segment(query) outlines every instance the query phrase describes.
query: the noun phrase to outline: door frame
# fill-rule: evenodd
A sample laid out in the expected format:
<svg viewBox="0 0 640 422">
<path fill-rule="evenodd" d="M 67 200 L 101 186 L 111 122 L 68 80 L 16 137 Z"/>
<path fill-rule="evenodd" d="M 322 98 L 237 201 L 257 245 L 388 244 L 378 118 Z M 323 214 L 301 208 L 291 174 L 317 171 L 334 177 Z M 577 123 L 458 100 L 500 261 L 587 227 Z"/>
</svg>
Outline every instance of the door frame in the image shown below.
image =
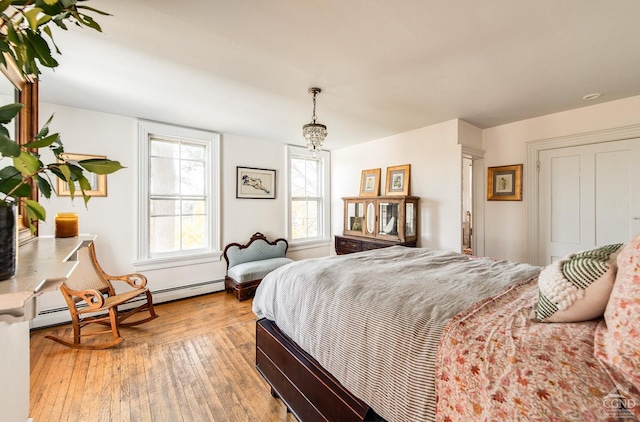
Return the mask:
<svg viewBox="0 0 640 422">
<path fill-rule="evenodd" d="M 462 146 L 461 164 L 464 158 L 468 158 L 472 160 L 472 184 L 471 188 L 472 200 L 472 219 L 471 223 L 472 229 L 471 246 L 474 255 L 479 256 L 484 256 L 485 235 L 484 218 L 485 213 L 484 208 L 484 192 L 486 192 L 484 158 L 486 151 L 466 146 Z M 459 213 L 462 215 L 462 208 Z"/>
<path fill-rule="evenodd" d="M 632 125 L 623 127 L 551 138 L 527 142 L 527 156 L 524 186 L 524 191 L 528 193 L 526 203 L 526 213 L 527 239 L 525 255 L 527 263 L 539 264 L 538 260 L 539 206 L 539 155 L 541 151 L 555 149 L 631 139 L 640 138 L 640 125 Z"/>
</svg>

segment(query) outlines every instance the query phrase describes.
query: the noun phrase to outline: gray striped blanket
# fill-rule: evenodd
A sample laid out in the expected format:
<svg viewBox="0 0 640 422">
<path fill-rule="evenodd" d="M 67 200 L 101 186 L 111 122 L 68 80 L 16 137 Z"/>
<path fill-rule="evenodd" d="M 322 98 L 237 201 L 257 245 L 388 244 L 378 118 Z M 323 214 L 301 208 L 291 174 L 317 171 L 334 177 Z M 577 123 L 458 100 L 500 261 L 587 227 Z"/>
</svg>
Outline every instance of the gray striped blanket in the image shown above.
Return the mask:
<svg viewBox="0 0 640 422">
<path fill-rule="evenodd" d="M 264 278 L 257 291 L 253 304 L 253 310 L 259 318 L 265 317 L 276 322 L 280 329 L 312 356 L 350 391 L 369 405 L 387 421 L 431 421 L 435 419 L 434 362 L 439 340 L 448 319 L 477 301 L 500 292 L 505 286 L 536 276 L 541 268 L 530 265 L 484 259 L 473 259 L 461 254 L 424 249 L 407 248 L 398 246 L 354 254 L 298 261 L 275 270 Z"/>
</svg>

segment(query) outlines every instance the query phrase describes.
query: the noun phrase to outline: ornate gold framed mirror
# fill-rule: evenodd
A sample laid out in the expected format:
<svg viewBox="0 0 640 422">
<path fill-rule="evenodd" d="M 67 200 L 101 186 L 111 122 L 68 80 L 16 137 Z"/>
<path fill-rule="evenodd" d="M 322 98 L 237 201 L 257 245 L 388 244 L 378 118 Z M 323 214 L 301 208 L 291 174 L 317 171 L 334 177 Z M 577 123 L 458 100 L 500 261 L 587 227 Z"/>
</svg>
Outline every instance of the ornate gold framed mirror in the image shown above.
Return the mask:
<svg viewBox="0 0 640 422">
<path fill-rule="evenodd" d="M 24 105 L 15 121 L 15 140 L 22 145 L 30 141 L 37 134 L 38 128 L 38 80 L 31 81 L 23 77 L 9 56 L 5 55 L 7 66 L 0 65 L 0 71 L 5 75 L 8 85 L 4 81 L 0 82 L 2 85 L 2 94 L 10 97 L 11 93 L 6 91 L 10 91 L 13 85 L 13 102 L 18 102 Z M 18 210 L 18 238 L 19 244 L 23 244 L 36 237 L 38 232 L 38 221 L 34 222 L 36 230 L 33 235 L 29 228 L 29 223 L 22 203 Z M 37 186 L 31 183 L 31 199 L 37 200 L 38 196 Z"/>
</svg>

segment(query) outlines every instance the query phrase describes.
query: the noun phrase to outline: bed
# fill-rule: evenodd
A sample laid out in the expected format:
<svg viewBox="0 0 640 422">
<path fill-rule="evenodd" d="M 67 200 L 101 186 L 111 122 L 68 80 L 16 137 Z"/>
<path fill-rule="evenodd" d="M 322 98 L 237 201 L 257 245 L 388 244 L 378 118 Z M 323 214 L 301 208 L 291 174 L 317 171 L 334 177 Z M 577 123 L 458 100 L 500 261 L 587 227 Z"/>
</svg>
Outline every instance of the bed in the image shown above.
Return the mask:
<svg viewBox="0 0 640 422">
<path fill-rule="evenodd" d="M 299 420 L 371 420 L 404 421 L 506 420 L 527 418 L 531 420 L 616 420 L 622 417 L 637 417 L 632 405 L 638 389 L 627 383 L 623 392 L 612 371 L 594 352 L 598 345 L 597 331 L 603 324 L 602 318 L 583 323 L 544 324 L 536 321 L 536 307 L 539 295 L 538 280 L 541 268 L 526 264 L 475 258 L 456 253 L 399 246 L 354 254 L 298 261 L 276 270 L 264 279 L 254 298 L 253 309 L 258 317 L 256 332 L 256 366 L 271 385 L 272 394 L 282 399 Z"/>
</svg>

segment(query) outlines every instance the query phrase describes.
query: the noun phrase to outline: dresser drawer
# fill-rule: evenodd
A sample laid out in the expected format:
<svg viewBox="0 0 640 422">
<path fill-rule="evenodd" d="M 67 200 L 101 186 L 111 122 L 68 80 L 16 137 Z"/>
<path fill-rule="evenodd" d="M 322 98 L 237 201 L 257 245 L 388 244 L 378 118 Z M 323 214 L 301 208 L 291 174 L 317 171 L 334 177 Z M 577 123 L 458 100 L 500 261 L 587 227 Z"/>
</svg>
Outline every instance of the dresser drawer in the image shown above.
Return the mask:
<svg viewBox="0 0 640 422">
<path fill-rule="evenodd" d="M 343 251 L 358 252 L 362 250 L 362 242 L 355 240 L 348 239 L 344 238 L 336 238 L 336 249 L 339 249 Z"/>
<path fill-rule="evenodd" d="M 368 250 L 379 249 L 391 246 L 394 246 L 391 244 L 387 244 L 367 242 L 362 244 L 362 249 L 363 251 Z"/>
</svg>

